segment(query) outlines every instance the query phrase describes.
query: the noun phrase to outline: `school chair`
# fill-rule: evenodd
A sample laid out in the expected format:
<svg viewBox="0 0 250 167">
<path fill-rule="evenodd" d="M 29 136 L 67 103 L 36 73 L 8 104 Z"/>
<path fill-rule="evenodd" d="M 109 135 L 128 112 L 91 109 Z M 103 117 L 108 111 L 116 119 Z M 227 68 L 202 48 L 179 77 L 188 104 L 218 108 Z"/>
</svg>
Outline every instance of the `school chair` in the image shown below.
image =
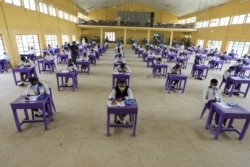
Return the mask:
<svg viewBox="0 0 250 167">
<path fill-rule="evenodd" d="M 208 103 L 206 103 L 203 108 L 201 115 L 200 116 L 200 120 L 202 118 L 207 109 L 209 109 L 209 107 Z"/>
</svg>

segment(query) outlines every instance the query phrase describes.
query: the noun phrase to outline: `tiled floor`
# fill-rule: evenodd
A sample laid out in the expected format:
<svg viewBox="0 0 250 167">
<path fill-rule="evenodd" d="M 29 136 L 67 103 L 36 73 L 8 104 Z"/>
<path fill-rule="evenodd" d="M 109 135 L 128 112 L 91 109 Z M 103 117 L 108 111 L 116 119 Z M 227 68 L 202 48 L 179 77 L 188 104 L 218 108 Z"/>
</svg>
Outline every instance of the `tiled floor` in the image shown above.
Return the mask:
<svg viewBox="0 0 250 167">
<path fill-rule="evenodd" d="M 145 63 L 134 54 L 130 48 L 125 49 L 126 60 L 132 71 L 131 82 L 131 88 L 139 105 L 139 111 L 137 131 L 136 137 L 131 137 L 131 128 L 111 128 L 111 137 L 106 137 L 106 101 L 111 89 L 114 49 L 110 48 L 101 58 L 95 66 L 91 65 L 91 75 L 79 74 L 79 88 L 74 92 L 70 89 L 65 89 L 57 92 L 55 74 L 45 73 L 39 74 L 39 78 L 52 88 L 57 111 L 54 122 L 50 123 L 48 131 L 43 131 L 43 124 L 26 124 L 22 126 L 23 132 L 17 133 L 9 103 L 19 95 L 25 92 L 26 88 L 15 86 L 11 72 L 1 74 L 0 99 L 1 108 L 0 117 L 0 167 L 83 167 L 104 167 L 108 166 L 123 167 L 135 166 L 150 167 L 195 167 L 209 167 L 213 166 L 226 167 L 247 167 L 250 162 L 250 130 L 243 140 L 238 140 L 238 136 L 233 132 L 223 133 L 219 136 L 219 140 L 214 140 L 212 134 L 204 128 L 207 115 L 207 112 L 202 119 L 198 119 L 203 108 L 202 95 L 203 89 L 208 86 L 210 79 L 215 76 L 220 82 L 223 71 L 209 71 L 208 79 L 201 81 L 190 77 L 191 60 L 188 65 L 188 69 L 182 71 L 188 76 L 187 85 L 185 93 L 175 92 L 169 94 L 164 90 L 165 78 L 152 78 L 151 68 L 147 68 Z M 233 96 L 229 98 L 223 94 L 223 101 L 228 102 L 233 101 L 241 104 L 250 109 L 249 99 L 250 95 L 246 98 Z M 236 121 L 236 126 L 241 127 L 243 121 Z M 64 65 L 58 65 L 57 70 L 63 69 Z M 170 68 L 174 65 L 170 63 Z"/>
</svg>

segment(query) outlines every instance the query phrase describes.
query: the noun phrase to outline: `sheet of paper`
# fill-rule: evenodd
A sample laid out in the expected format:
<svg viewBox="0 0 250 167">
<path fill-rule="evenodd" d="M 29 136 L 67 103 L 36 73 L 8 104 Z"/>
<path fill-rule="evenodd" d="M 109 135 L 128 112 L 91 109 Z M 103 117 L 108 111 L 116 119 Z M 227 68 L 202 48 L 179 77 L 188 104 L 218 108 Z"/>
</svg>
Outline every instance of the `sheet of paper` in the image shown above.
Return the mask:
<svg viewBox="0 0 250 167">
<path fill-rule="evenodd" d="M 108 102 L 107 100 L 107 105 L 110 106 L 125 106 L 125 105 L 124 101 L 119 102 L 118 101 L 116 105 L 112 105 L 110 99 Z"/>
<path fill-rule="evenodd" d="M 232 108 L 225 103 L 221 102 L 220 102 L 215 103 L 218 104 L 220 107 L 225 108 Z"/>
</svg>

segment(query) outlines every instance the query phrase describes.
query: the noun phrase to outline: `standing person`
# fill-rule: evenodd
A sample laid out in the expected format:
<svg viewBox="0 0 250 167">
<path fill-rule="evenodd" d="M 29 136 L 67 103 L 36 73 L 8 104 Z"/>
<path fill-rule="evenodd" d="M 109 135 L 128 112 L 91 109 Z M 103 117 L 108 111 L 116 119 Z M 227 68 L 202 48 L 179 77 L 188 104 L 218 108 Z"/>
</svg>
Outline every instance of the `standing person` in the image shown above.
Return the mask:
<svg viewBox="0 0 250 167">
<path fill-rule="evenodd" d="M 78 55 L 78 46 L 77 46 L 75 41 L 73 41 L 71 47 L 70 46 L 72 61 L 73 59 L 74 64 L 76 64 L 76 59 Z"/>
<path fill-rule="evenodd" d="M 46 95 L 50 94 L 50 92 L 49 88 L 47 84 L 43 82 L 40 82 L 38 78 L 36 77 L 32 77 L 30 78 L 29 79 L 29 83 L 28 87 L 26 91 L 26 100 L 28 100 L 33 96 L 39 96 L 41 98 Z M 32 109 L 32 110 L 37 112 L 38 113 L 34 115 L 37 117 L 43 117 L 43 112 L 39 109 Z M 47 106 L 50 104 L 46 104 L 45 108 L 47 109 L 45 110 L 48 111 L 49 107 Z M 47 112 L 46 112 L 46 116 L 47 116 Z"/>
<path fill-rule="evenodd" d="M 29 59 L 28 59 L 24 56 L 22 56 L 21 59 L 21 61 L 18 65 L 18 67 L 35 67 L 35 66 L 34 62 Z M 20 82 L 19 86 L 25 86 L 24 81 L 26 81 L 28 78 L 27 73 L 20 73 L 21 82 Z"/>
<path fill-rule="evenodd" d="M 222 99 L 221 92 L 217 85 L 218 85 L 218 80 L 216 79 L 211 79 L 210 81 L 210 85 L 206 88 L 204 89 L 203 94 L 203 101 L 205 102 L 206 108 L 210 108 L 211 104 L 214 103 L 218 102 L 222 102 Z M 219 118 L 219 114 L 216 113 L 215 116 L 215 123 L 214 127 L 217 128 L 218 126 Z M 224 126 L 226 123 L 226 119 L 224 122 Z"/>
<path fill-rule="evenodd" d="M 121 102 L 127 99 L 133 99 L 133 94 L 130 88 L 126 85 L 126 81 L 122 79 L 118 80 L 117 86 L 112 90 L 109 96 L 109 100 L 111 100 L 111 105 L 117 105 L 118 102 Z M 124 119 L 126 115 L 124 114 L 120 115 L 118 115 L 118 120 L 115 122 L 118 124 L 128 124 L 128 122 Z"/>
</svg>

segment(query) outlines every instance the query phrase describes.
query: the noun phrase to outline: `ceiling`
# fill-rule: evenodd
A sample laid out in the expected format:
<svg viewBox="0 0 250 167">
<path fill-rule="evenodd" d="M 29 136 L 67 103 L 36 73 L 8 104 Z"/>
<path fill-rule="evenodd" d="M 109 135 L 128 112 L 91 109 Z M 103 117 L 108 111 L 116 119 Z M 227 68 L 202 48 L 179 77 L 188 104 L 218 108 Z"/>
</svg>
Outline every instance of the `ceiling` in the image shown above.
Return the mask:
<svg viewBox="0 0 250 167">
<path fill-rule="evenodd" d="M 178 17 L 195 12 L 209 8 L 227 3 L 232 1 L 234 0 L 71 0 L 75 5 L 76 7 L 84 10 L 89 13 L 90 12 L 99 9 L 103 8 L 108 7 L 116 8 L 117 6 L 127 4 L 130 9 L 128 10 L 133 11 L 133 4 L 144 4 L 151 7 L 166 11 L 173 14 Z M 237 0 L 240 1 L 242 0 Z"/>
</svg>

